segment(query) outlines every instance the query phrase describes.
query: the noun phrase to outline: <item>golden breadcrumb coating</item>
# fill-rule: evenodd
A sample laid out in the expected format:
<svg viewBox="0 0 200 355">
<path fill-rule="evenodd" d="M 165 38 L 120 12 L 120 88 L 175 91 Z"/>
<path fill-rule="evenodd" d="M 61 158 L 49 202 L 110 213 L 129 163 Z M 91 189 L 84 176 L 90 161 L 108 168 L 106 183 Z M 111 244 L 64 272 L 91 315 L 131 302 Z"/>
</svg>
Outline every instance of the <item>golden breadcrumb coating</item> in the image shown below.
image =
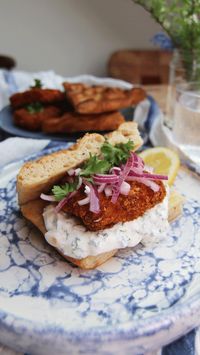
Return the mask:
<svg viewBox="0 0 200 355">
<path fill-rule="evenodd" d="M 72 113 L 66 113 L 60 117 L 55 117 L 48 120 L 45 120 L 42 126 L 42 130 L 46 133 L 73 133 L 77 132 L 106 131 L 111 131 L 116 129 L 125 121 L 123 116 L 119 112 L 115 112 L 102 114 L 88 114 L 82 115 L 74 112 Z"/>
<path fill-rule="evenodd" d="M 13 109 L 16 109 L 35 102 L 39 102 L 45 104 L 59 103 L 60 102 L 64 100 L 65 100 L 65 94 L 59 90 L 51 89 L 34 88 L 24 92 L 15 94 L 10 97 L 10 102 Z"/>
<path fill-rule="evenodd" d="M 164 199 L 166 192 L 164 185 L 161 181 L 155 181 L 160 187 L 159 192 L 154 192 L 151 188 L 147 186 L 142 183 L 136 182 L 130 182 L 131 189 L 128 195 L 126 196 L 120 194 L 116 203 L 114 205 L 111 201 L 111 197 L 106 197 L 105 192 L 99 193 L 100 208 L 100 212 L 97 214 L 89 211 L 89 204 L 81 206 L 78 203 L 78 201 L 86 197 L 85 193 L 83 188 L 78 191 L 75 196 L 73 196 L 63 208 L 63 211 L 70 213 L 80 218 L 85 226 L 91 231 L 95 231 L 111 227 L 115 224 L 120 222 L 124 222 L 133 220 L 141 216 L 149 209 L 153 207 Z"/>
</svg>

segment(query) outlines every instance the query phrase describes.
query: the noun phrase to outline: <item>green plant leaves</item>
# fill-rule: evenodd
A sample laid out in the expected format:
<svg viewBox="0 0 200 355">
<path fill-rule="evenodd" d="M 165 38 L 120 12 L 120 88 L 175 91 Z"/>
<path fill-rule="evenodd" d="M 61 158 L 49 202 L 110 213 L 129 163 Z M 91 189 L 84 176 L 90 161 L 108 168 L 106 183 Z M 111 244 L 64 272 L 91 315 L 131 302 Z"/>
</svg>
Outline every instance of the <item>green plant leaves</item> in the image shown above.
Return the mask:
<svg viewBox="0 0 200 355">
<path fill-rule="evenodd" d="M 162 26 L 163 30 L 167 32 L 174 44 L 174 46 L 181 50 L 183 56 L 183 60 L 188 62 L 185 64 L 186 74 L 193 71 L 193 65 L 195 61 L 200 67 L 200 0 L 133 0 L 135 3 L 140 5 L 151 14 L 152 17 Z M 190 56 L 185 57 L 188 52 Z M 192 78 L 199 80 L 200 78 Z"/>
</svg>

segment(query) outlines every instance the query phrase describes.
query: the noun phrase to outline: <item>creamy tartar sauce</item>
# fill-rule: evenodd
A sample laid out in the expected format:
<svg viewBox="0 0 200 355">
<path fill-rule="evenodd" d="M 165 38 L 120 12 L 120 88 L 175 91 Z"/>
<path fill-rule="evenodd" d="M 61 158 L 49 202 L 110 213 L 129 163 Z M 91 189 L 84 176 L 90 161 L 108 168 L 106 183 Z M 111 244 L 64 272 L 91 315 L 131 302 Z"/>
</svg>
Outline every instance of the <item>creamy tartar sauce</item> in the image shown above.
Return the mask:
<svg viewBox="0 0 200 355">
<path fill-rule="evenodd" d="M 50 205 L 44 209 L 43 216 L 47 232 L 45 234 L 45 238 L 48 243 L 58 249 L 64 255 L 78 259 L 84 258 L 88 256 L 93 256 L 116 249 L 119 249 L 129 247 L 133 247 L 141 242 L 143 243 L 160 239 L 166 233 L 168 226 L 168 196 L 166 196 L 163 201 L 145 212 L 144 215 L 132 221 L 116 224 L 110 228 L 94 232 L 95 231 L 88 231 L 78 218 L 72 216 L 62 212 L 56 213 L 53 205 Z"/>
</svg>

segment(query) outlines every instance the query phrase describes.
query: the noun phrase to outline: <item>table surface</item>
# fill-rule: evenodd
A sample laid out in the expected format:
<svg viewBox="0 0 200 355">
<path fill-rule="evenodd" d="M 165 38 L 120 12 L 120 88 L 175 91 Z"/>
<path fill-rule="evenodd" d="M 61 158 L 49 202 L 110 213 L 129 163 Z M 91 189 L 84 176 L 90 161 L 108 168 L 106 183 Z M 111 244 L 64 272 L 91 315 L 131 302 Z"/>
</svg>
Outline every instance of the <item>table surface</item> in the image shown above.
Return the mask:
<svg viewBox="0 0 200 355">
<path fill-rule="evenodd" d="M 144 88 L 150 96 L 151 95 L 159 105 L 163 113 L 166 113 L 166 109 L 168 92 L 169 86 L 167 85 L 145 85 Z"/>
</svg>

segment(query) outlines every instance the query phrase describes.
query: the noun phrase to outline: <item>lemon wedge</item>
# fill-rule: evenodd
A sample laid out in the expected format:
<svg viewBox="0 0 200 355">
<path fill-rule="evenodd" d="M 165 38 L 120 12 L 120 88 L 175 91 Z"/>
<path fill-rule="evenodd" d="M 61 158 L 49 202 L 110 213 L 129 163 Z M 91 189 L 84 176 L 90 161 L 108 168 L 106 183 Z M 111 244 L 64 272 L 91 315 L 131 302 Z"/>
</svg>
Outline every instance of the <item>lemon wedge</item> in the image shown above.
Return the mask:
<svg viewBox="0 0 200 355">
<path fill-rule="evenodd" d="M 156 147 L 154 148 L 150 148 L 145 150 L 139 154 L 144 161 L 147 166 L 149 166 L 153 167 L 154 171 L 154 173 L 168 175 L 168 181 L 169 185 L 172 185 L 177 175 L 180 164 L 180 160 L 178 154 L 172 150 L 168 148 L 164 147 Z"/>
</svg>

